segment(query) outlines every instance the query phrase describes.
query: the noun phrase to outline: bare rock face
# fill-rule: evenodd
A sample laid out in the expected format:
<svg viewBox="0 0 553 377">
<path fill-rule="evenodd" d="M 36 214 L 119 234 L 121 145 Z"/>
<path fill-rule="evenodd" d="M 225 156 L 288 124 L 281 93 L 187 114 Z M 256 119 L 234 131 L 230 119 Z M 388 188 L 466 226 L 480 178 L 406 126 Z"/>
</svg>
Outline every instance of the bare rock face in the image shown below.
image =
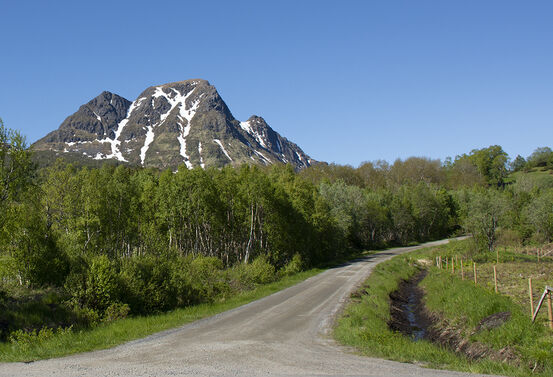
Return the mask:
<svg viewBox="0 0 553 377">
<path fill-rule="evenodd" d="M 313 161 L 296 145 L 274 131 L 261 117 L 253 116 L 244 122 L 237 121 L 214 87 L 204 80 L 194 79 L 151 87 L 142 92 L 133 103 L 111 92 L 104 92 L 83 106 L 61 124 L 59 128 L 34 144 L 35 151 L 54 151 L 59 154 L 71 154 L 98 160 L 114 160 L 147 167 L 170 168 L 174 169 L 183 164 L 188 168 L 213 166 L 236 165 L 244 163 L 267 165 L 277 163 L 291 163 L 297 170 L 309 166 Z"/>
<path fill-rule="evenodd" d="M 60 142 L 91 141 L 96 139 L 100 139 L 107 136 L 113 139 L 115 136 L 115 131 L 119 122 L 124 119 L 131 102 L 115 94 L 105 91 L 98 96 L 86 104 L 81 106 L 77 112 L 65 119 L 57 131 L 52 132 L 42 139 L 44 142 Z"/>
</svg>

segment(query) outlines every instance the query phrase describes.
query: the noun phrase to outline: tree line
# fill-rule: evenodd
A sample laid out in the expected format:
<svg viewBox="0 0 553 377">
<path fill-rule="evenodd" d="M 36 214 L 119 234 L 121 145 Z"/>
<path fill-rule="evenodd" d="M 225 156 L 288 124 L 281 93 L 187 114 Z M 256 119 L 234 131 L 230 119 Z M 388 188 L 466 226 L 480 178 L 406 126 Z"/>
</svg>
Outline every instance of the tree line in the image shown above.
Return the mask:
<svg viewBox="0 0 553 377">
<path fill-rule="evenodd" d="M 510 171 L 507 154 L 497 145 L 444 161 L 414 157 L 389 164 L 385 161 L 367 162 L 357 168 L 322 163 L 296 173 L 291 166 L 260 167 L 247 165 L 217 169 L 187 169 L 183 166 L 175 172 L 125 166 L 79 167 L 59 161 L 49 167 L 38 169 L 31 162 L 29 149 L 20 134 L 0 124 L 0 291 L 16 286 L 34 289 L 47 286 L 55 287 L 64 299 L 64 304 L 85 324 L 132 314 L 145 314 L 213 300 L 346 255 L 350 250 L 402 245 L 446 237 L 457 232 L 471 232 L 482 248 L 493 248 L 502 227 L 523 242 L 540 237 L 550 239 L 553 235 L 551 212 L 552 188 L 505 183 Z"/>
</svg>

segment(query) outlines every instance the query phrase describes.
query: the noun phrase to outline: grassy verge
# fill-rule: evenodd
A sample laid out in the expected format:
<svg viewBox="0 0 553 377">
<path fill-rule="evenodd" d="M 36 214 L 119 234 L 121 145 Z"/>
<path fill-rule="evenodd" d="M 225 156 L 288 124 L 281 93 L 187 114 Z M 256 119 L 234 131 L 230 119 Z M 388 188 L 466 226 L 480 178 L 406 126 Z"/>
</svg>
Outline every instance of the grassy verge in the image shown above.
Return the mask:
<svg viewBox="0 0 553 377">
<path fill-rule="evenodd" d="M 356 347 L 362 354 L 405 362 L 416 363 L 428 367 L 513 376 L 553 376 L 553 360 L 551 354 L 553 340 L 548 329 L 539 324 L 531 325 L 527 311 L 509 296 L 494 293 L 487 284 L 482 286 L 475 286 L 470 280 L 462 281 L 460 276 L 430 266 L 428 275 L 421 283 L 426 293 L 425 301 L 428 309 L 439 314 L 447 324 L 456 328 L 470 341 L 478 341 L 493 349 L 500 349 L 509 345 L 521 359 L 519 366 L 487 360 L 472 361 L 426 340 L 415 342 L 399 333 L 391 331 L 387 324 L 390 319 L 389 294 L 397 289 L 399 282 L 411 276 L 418 271 L 421 265 L 431 265 L 436 255 L 452 256 L 467 248 L 467 243 L 462 241 L 439 247 L 420 250 L 394 258 L 377 266 L 369 278 L 364 284 L 364 294 L 347 308 L 337 324 L 334 335 L 341 343 Z M 474 334 L 474 328 L 483 317 L 501 311 L 511 311 L 511 319 L 503 326 Z M 531 367 L 538 365 L 532 374 Z"/>
<path fill-rule="evenodd" d="M 109 348 L 132 340 L 141 338 L 157 332 L 173 328 L 235 308 L 271 294 L 296 284 L 323 271 L 319 269 L 313 269 L 285 277 L 276 282 L 259 286 L 253 290 L 242 293 L 224 301 L 208 304 L 203 304 L 175 310 L 167 313 L 149 316 L 128 318 L 101 325 L 92 329 L 75 332 L 70 331 L 39 334 L 35 337 L 24 339 L 16 343 L 0 343 L 0 362 L 29 361 L 64 356 L 76 353 Z"/>
<path fill-rule="evenodd" d="M 464 266 L 465 279 L 474 282 L 473 261 L 477 264 L 478 285 L 490 291 L 494 290 L 493 269 L 496 265 L 498 292 L 502 295 L 510 297 L 524 312 L 530 315 L 530 309 L 528 285 L 528 278 L 532 278 L 534 303 L 536 304 L 546 285 L 553 286 L 553 257 L 541 258 L 539 263 L 535 254 L 535 247 L 499 247 L 497 252 L 476 253 L 471 249 L 472 245 L 468 242 L 454 242 L 448 245 L 433 249 L 425 254 L 427 258 L 435 260 L 436 256 L 442 256 L 442 258 L 457 258 L 455 276 L 460 279 L 461 275 L 459 265 L 461 258 L 465 261 Z M 544 307 L 540 312 L 536 321 L 541 324 L 545 324 L 547 317 L 547 311 Z"/>
</svg>

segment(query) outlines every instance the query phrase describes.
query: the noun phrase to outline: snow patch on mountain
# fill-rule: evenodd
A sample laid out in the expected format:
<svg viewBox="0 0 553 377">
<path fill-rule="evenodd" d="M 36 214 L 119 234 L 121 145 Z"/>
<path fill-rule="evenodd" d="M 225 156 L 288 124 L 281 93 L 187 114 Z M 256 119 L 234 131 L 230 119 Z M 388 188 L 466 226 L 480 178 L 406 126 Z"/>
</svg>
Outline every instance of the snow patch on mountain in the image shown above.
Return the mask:
<svg viewBox="0 0 553 377">
<path fill-rule="evenodd" d="M 201 140 L 198 144 L 198 150 L 200 158 L 200 165 L 204 170 L 205 168 L 205 164 L 203 160 L 202 153 L 202 147 Z"/>
<path fill-rule="evenodd" d="M 219 139 L 213 139 L 213 141 L 217 143 L 220 147 L 227 158 L 231 161 L 233 161 L 231 157 L 229 155 L 225 149 L 223 145 Z"/>
<path fill-rule="evenodd" d="M 247 122 L 240 122 L 240 127 L 248 133 L 251 134 L 252 132 L 252 130 L 249 121 L 245 121 Z"/>
<path fill-rule="evenodd" d="M 101 122 L 102 120 L 100 116 L 95 112 L 93 110 L 94 115 L 96 116 L 97 120 Z"/>
<path fill-rule="evenodd" d="M 179 108 L 179 113 L 178 118 L 182 121 L 177 123 L 179 126 L 180 132 L 177 138 L 180 145 L 180 154 L 183 158 L 188 169 L 192 169 L 193 166 L 186 151 L 186 138 L 190 132 L 192 119 L 196 113 L 198 107 L 202 96 L 200 95 L 198 99 L 191 104 L 190 108 L 187 108 L 186 101 L 194 92 L 196 88 L 194 88 L 187 93 L 183 94 L 174 88 L 170 88 L 171 91 L 168 95 L 163 89 L 163 87 L 156 87 L 153 98 L 164 97 L 171 106 L 169 110 L 160 116 L 160 122 L 152 127 L 152 132 L 153 134 L 153 129 L 163 124 L 171 112 L 178 106 Z M 150 144 L 153 140 L 153 135 L 150 141 L 147 137 L 146 142 L 150 142 L 147 145 L 145 142 L 141 156 L 142 163 L 144 166 L 145 154 Z M 186 119 L 186 124 L 181 123 Z"/>
<path fill-rule="evenodd" d="M 145 161 L 146 153 L 149 148 L 149 145 L 153 142 L 155 135 L 154 130 L 153 132 L 154 127 L 149 125 L 147 127 L 147 131 L 145 141 L 143 147 L 142 147 L 140 152 L 141 164 L 144 165 Z"/>
<path fill-rule="evenodd" d="M 270 160 L 264 155 L 260 152 L 254 149 L 254 153 L 261 157 L 263 161 L 266 165 L 272 164 L 272 161 Z"/>
<path fill-rule="evenodd" d="M 177 122 L 178 126 L 179 124 L 180 133 L 177 137 L 178 142 L 179 140 L 180 148 L 180 154 L 184 159 L 184 161 L 188 169 L 192 169 L 193 168 L 192 164 L 189 160 L 189 156 L 186 153 L 186 138 L 190 132 L 191 126 L 189 121 L 184 127 L 181 122 Z M 183 119 L 179 114 L 178 118 L 182 121 Z"/>
<path fill-rule="evenodd" d="M 240 122 L 240 127 L 249 134 L 254 137 L 257 141 L 263 148 L 268 149 L 262 136 L 254 130 L 253 129 L 249 121 L 245 121 L 247 122 Z"/>
<path fill-rule="evenodd" d="M 125 126 L 128 122 L 131 115 L 135 109 L 139 108 L 142 103 L 146 98 L 142 97 L 132 103 L 127 112 L 125 119 L 121 120 L 118 125 L 117 129 L 115 132 L 115 136 L 113 140 L 108 138 L 99 141 L 102 142 L 107 142 L 111 144 L 111 149 L 112 153 L 103 157 L 103 158 L 108 159 L 115 158 L 120 161 L 126 162 L 127 161 L 123 156 L 119 148 L 121 143 L 119 138 Z"/>
</svg>

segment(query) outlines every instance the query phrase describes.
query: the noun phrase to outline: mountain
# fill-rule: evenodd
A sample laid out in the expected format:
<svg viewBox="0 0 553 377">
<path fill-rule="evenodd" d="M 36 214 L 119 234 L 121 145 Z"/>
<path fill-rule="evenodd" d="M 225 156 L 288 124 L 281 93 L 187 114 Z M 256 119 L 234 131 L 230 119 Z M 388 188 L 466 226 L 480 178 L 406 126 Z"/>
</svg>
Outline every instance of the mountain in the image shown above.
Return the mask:
<svg viewBox="0 0 553 377">
<path fill-rule="evenodd" d="M 298 146 L 276 132 L 260 117 L 254 115 L 244 122 L 236 120 L 214 86 L 205 80 L 194 79 L 151 87 L 142 92 L 135 101 L 131 102 L 120 96 L 106 91 L 81 107 L 55 130 L 33 144 L 33 148 L 37 153 L 50 151 L 56 154 L 98 160 L 109 160 L 162 169 L 169 168 L 175 169 L 183 163 L 189 168 L 214 166 L 219 167 L 230 164 L 252 163 L 266 165 L 277 163 L 291 163 L 297 170 L 309 166 L 313 161 Z"/>
</svg>

